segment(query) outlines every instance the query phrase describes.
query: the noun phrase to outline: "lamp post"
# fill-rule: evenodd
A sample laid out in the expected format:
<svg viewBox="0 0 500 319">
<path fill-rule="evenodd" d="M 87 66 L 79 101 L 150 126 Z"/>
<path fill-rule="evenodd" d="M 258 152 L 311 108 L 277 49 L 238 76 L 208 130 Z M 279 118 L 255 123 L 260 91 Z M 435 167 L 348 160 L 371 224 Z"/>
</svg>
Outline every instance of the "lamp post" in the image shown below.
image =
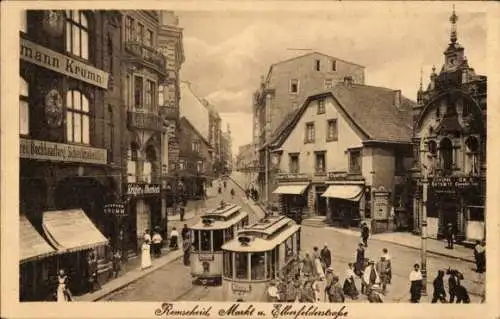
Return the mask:
<svg viewBox="0 0 500 319">
<path fill-rule="evenodd" d="M 428 168 L 423 162 L 422 164 L 423 175 L 422 182 L 422 201 L 421 234 L 421 261 L 422 287 L 422 295 L 425 296 L 427 295 L 427 208 L 428 186 Z M 423 158 L 427 158 L 425 156 L 426 150 L 422 148 L 421 153 L 424 154 Z"/>
</svg>

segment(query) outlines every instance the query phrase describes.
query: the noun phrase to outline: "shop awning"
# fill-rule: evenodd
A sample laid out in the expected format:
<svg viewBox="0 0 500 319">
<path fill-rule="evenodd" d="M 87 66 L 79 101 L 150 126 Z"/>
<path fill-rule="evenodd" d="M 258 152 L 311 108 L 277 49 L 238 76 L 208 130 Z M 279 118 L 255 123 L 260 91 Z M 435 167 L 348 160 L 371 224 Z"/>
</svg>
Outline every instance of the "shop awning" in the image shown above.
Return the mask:
<svg viewBox="0 0 500 319">
<path fill-rule="evenodd" d="M 330 185 L 326 191 L 321 195 L 323 197 L 336 198 L 348 200 L 353 201 L 359 201 L 363 193 L 363 187 L 359 185 Z"/>
<path fill-rule="evenodd" d="M 276 194 L 286 194 L 301 195 L 309 185 L 308 183 L 304 183 L 300 184 L 286 185 L 281 185 L 276 188 L 273 193 Z"/>
<path fill-rule="evenodd" d="M 34 227 L 28 219 L 24 215 L 20 215 L 20 225 L 19 223 L 20 231 L 19 235 L 20 241 L 20 250 L 19 254 L 21 263 L 28 262 L 40 258 L 46 257 L 55 254 L 56 250 L 51 246 L 47 242 Z"/>
<path fill-rule="evenodd" d="M 52 211 L 44 212 L 43 217 L 43 228 L 46 235 L 52 245 L 57 248 L 59 254 L 60 253 L 79 251 L 93 248 L 98 246 L 105 245 L 108 241 L 87 216 L 83 210 L 79 209 L 74 210 Z"/>
</svg>

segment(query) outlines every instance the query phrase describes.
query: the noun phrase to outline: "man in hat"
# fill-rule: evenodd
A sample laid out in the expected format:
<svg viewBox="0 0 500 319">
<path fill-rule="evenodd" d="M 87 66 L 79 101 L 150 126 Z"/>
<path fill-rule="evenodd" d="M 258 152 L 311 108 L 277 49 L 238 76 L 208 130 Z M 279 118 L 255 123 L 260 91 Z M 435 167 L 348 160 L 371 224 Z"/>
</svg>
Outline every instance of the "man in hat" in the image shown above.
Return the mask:
<svg viewBox="0 0 500 319">
<path fill-rule="evenodd" d="M 154 254 L 157 258 L 161 256 L 161 248 L 163 239 L 160 234 L 160 227 L 156 225 L 155 230 L 152 238 L 152 242 L 153 250 Z"/>
<path fill-rule="evenodd" d="M 327 243 L 325 243 L 323 248 L 320 252 L 320 257 L 322 262 L 324 266 L 324 270 L 331 266 L 331 253 L 328 247 Z"/>
<path fill-rule="evenodd" d="M 342 288 L 339 283 L 339 277 L 335 275 L 332 278 L 332 283 L 328 286 L 328 290 L 329 301 L 332 303 L 342 303 L 345 301 L 345 297 Z"/>
<path fill-rule="evenodd" d="M 451 222 L 448 222 L 446 228 L 447 248 L 448 249 L 453 249 L 454 233 L 454 231 L 453 226 Z"/>
<path fill-rule="evenodd" d="M 361 226 L 361 238 L 363 243 L 365 247 L 368 247 L 367 243 L 369 236 L 370 231 L 368 226 L 366 222 L 364 222 Z"/>
<path fill-rule="evenodd" d="M 378 273 L 380 277 L 382 292 L 384 294 L 385 294 L 387 286 L 389 282 L 390 262 L 386 260 L 385 256 L 381 256 L 379 261 L 377 263 L 375 268 Z"/>
</svg>

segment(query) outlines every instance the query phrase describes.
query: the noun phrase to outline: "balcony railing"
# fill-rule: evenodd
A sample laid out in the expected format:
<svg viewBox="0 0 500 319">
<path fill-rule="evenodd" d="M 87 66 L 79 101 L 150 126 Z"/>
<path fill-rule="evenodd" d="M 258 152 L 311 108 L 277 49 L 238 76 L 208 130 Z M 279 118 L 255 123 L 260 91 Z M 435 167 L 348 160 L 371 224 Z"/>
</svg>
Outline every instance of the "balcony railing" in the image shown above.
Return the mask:
<svg viewBox="0 0 500 319">
<path fill-rule="evenodd" d="M 177 120 L 179 117 L 179 109 L 176 107 L 166 106 L 162 106 L 160 107 L 161 113 L 163 118 L 167 120 Z"/>
<path fill-rule="evenodd" d="M 161 132 L 164 130 L 163 121 L 158 114 L 152 112 L 144 111 L 135 110 L 131 111 L 128 111 L 128 125 L 130 129 L 146 130 L 157 131 Z"/>
<path fill-rule="evenodd" d="M 132 55 L 134 59 L 148 67 L 153 67 L 157 71 L 165 76 L 167 74 L 166 69 L 166 57 L 162 53 L 158 51 L 154 48 L 147 46 L 139 42 L 132 41 L 125 43 L 125 50 Z"/>
</svg>

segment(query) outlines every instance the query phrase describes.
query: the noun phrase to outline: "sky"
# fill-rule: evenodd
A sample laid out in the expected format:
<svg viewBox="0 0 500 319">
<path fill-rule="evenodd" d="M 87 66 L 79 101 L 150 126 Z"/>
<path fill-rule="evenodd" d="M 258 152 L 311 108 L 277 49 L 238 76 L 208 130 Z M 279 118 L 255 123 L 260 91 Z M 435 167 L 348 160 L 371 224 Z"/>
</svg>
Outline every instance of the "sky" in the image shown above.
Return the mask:
<svg viewBox="0 0 500 319">
<path fill-rule="evenodd" d="M 272 64 L 291 57 L 301 55 L 308 52 L 299 49 L 309 49 L 366 66 L 365 75 L 366 84 L 402 90 L 403 95 L 415 101 L 422 68 L 424 87 L 427 86 L 430 72 L 434 64 L 439 72 L 443 62 L 443 52 L 449 44 L 451 3 L 437 6 L 423 5 L 418 6 L 395 3 L 380 4 L 376 6 L 367 4 L 364 9 L 357 6 L 355 10 L 346 5 L 322 10 L 286 11 L 177 11 L 180 26 L 183 30 L 183 40 L 185 59 L 181 71 L 181 79 L 191 81 L 194 93 L 211 101 L 221 116 L 224 130 L 229 122 L 233 139 L 233 154 L 237 153 L 237 147 L 252 141 L 252 93 L 258 88 L 261 76 L 266 75 Z M 457 24 L 458 42 L 463 45 L 470 65 L 477 73 L 487 75 L 486 47 L 487 35 L 486 13 L 474 11 L 473 5 L 461 3 L 455 8 L 459 18 Z"/>
</svg>

